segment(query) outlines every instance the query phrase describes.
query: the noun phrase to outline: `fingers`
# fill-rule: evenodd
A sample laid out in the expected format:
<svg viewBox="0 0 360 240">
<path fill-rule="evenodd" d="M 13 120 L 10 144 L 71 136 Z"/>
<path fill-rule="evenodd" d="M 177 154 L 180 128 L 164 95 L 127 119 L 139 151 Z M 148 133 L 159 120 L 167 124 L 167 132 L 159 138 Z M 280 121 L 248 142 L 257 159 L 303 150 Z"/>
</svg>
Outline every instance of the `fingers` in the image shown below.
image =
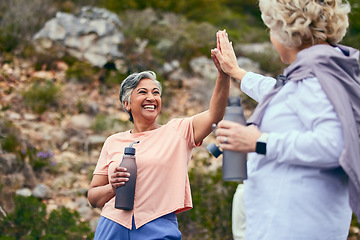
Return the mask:
<svg viewBox="0 0 360 240">
<path fill-rule="evenodd" d="M 237 123 L 232 121 L 227 120 L 224 120 L 220 121 L 217 125 L 218 129 L 231 129 L 229 128 L 234 127 L 240 124 Z"/>
<path fill-rule="evenodd" d="M 222 71 L 220 64 L 215 54 L 215 49 L 212 49 L 211 52 L 211 57 L 218 71 Z"/>
<path fill-rule="evenodd" d="M 115 167 L 114 173 L 111 175 L 110 182 L 113 188 L 115 189 L 118 187 L 125 185 L 126 182 L 129 181 L 130 173 L 128 173 L 126 168 L 121 167 L 117 167 L 116 169 Z"/>
<path fill-rule="evenodd" d="M 226 30 L 222 30 L 224 31 L 218 31 L 217 34 L 217 48 L 221 51 L 219 52 L 224 53 L 224 50 L 232 50 L 232 45 L 229 40 L 228 37 L 228 33 L 227 35 Z"/>
<path fill-rule="evenodd" d="M 232 140 L 231 140 L 234 134 L 234 128 L 232 127 L 237 127 L 238 124 L 230 121 L 222 120 L 217 126 L 216 132 L 217 140 L 220 144 L 229 144 L 233 142 Z"/>
</svg>

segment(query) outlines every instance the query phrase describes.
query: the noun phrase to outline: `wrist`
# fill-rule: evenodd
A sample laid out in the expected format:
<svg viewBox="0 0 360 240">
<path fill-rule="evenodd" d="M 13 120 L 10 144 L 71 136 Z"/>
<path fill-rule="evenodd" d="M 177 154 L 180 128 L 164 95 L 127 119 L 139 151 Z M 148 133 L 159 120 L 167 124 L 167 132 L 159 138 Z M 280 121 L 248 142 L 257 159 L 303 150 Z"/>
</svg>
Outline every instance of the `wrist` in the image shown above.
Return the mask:
<svg viewBox="0 0 360 240">
<path fill-rule="evenodd" d="M 258 139 L 257 138 L 255 152 L 259 154 L 266 155 L 267 149 L 267 145 L 269 134 L 270 133 L 262 133 Z"/>
<path fill-rule="evenodd" d="M 238 67 L 234 69 L 233 69 L 230 74 L 230 76 L 240 81 L 242 80 L 245 75 L 247 75 L 245 74 L 248 72 L 243 69 L 239 67 Z"/>
</svg>

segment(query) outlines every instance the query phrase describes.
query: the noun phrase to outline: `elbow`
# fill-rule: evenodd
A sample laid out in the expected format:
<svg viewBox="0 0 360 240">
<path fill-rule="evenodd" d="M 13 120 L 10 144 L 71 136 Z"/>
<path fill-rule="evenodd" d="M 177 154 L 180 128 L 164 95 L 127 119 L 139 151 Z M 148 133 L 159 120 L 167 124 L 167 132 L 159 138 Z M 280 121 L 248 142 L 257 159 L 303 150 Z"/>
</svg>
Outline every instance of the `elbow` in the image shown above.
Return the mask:
<svg viewBox="0 0 360 240">
<path fill-rule="evenodd" d="M 105 205 L 103 204 L 101 204 L 99 200 L 93 193 L 90 188 L 88 191 L 88 196 L 87 194 L 88 201 L 91 206 L 91 207 L 96 208 L 101 208 Z"/>
</svg>

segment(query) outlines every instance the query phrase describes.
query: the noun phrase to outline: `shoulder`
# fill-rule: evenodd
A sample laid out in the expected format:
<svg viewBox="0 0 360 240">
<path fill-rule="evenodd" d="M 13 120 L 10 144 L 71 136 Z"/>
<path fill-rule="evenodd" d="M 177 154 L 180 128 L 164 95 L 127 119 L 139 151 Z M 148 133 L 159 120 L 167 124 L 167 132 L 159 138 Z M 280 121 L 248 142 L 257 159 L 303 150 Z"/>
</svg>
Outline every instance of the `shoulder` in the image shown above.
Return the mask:
<svg viewBox="0 0 360 240">
<path fill-rule="evenodd" d="M 186 117 L 182 118 L 175 118 L 169 121 L 165 126 L 169 126 L 178 128 L 179 127 L 184 127 L 188 126 L 192 124 L 193 120 L 194 117 Z"/>
</svg>

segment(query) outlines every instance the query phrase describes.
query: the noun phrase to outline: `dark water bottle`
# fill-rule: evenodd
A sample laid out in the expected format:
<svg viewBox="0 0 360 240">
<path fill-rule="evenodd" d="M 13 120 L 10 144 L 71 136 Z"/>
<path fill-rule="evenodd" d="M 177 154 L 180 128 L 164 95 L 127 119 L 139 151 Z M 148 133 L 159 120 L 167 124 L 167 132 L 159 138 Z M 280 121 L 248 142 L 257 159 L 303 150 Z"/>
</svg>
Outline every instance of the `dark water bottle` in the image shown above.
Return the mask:
<svg viewBox="0 0 360 240">
<path fill-rule="evenodd" d="M 116 189 L 115 204 L 115 208 L 119 209 L 128 210 L 133 210 L 136 181 L 137 173 L 137 168 L 135 154 L 135 148 L 131 147 L 136 143 L 139 143 L 139 141 L 136 141 L 131 143 L 129 147 L 126 147 L 124 151 L 124 155 L 122 161 L 120 165 L 121 167 L 125 167 L 130 174 L 129 181 L 124 184 L 126 185 L 121 186 Z"/>
<path fill-rule="evenodd" d="M 247 154 L 241 153 L 236 151 L 224 150 L 223 152 L 214 144 L 210 144 L 207 148 L 216 158 L 223 153 L 223 162 L 222 166 L 223 174 L 223 181 L 241 181 L 247 179 Z M 225 112 L 224 120 L 227 120 L 242 124 L 242 125 L 246 125 L 246 120 L 244 116 L 243 110 L 241 106 L 241 99 L 238 97 L 230 97 L 228 100 L 228 105 Z"/>
</svg>

